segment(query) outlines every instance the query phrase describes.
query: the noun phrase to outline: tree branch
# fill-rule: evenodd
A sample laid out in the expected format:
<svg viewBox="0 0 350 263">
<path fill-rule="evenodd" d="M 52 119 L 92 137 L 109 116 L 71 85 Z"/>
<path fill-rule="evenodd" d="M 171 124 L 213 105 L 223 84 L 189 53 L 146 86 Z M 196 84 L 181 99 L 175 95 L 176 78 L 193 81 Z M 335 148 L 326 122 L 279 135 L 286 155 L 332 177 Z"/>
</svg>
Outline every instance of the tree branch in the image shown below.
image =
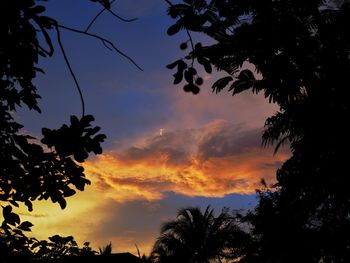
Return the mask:
<svg viewBox="0 0 350 263">
<path fill-rule="evenodd" d="M 187 34 L 189 38 L 192 51 L 193 53 L 194 51 L 194 43 L 191 35 L 188 29 L 187 28 L 185 29 Z M 194 61 L 194 57 L 192 54 L 192 60 L 191 65 L 193 68 Z"/>
<path fill-rule="evenodd" d="M 139 18 L 135 18 L 127 19 L 122 17 L 117 14 L 112 10 L 111 9 L 107 9 L 108 12 L 120 20 L 126 22 L 132 22 L 137 20 Z"/>
<path fill-rule="evenodd" d="M 115 17 L 122 21 L 127 22 L 131 22 L 137 20 L 137 18 L 127 19 L 124 18 L 120 16 L 110 9 L 107 9 L 105 6 L 101 11 L 96 14 L 96 15 L 91 21 L 85 30 L 85 32 L 87 32 L 98 18 L 99 16 L 103 14 L 103 12 L 107 10 L 109 12 Z M 110 2 L 110 6 L 111 5 L 117 0 L 114 0 Z"/>
<path fill-rule="evenodd" d="M 100 10 L 90 22 L 85 30 L 85 32 L 87 32 L 98 18 L 106 9 L 105 6 L 104 8 Z M 112 1 L 114 2 L 116 0 Z M 112 2 L 111 3 L 112 5 Z"/>
<path fill-rule="evenodd" d="M 82 116 L 86 115 L 85 114 L 85 105 L 83 96 L 82 91 L 80 87 L 79 83 L 72 68 L 68 58 L 65 51 L 61 38 L 59 27 L 59 26 L 60 25 L 56 24 L 54 25 L 57 33 L 57 37 L 58 43 L 64 58 L 66 64 L 78 90 L 82 106 Z"/>
<path fill-rule="evenodd" d="M 189 38 L 190 43 L 192 51 L 193 53 L 194 51 L 194 43 L 191 35 L 188 29 L 186 27 L 185 30 Z M 170 1 L 168 0 L 163 0 L 171 7 L 175 5 Z M 194 62 L 194 58 L 192 55 L 192 59 L 191 66 L 193 67 Z M 181 15 L 179 16 L 182 18 L 184 18 Z"/>
<path fill-rule="evenodd" d="M 128 60 L 136 67 L 140 70 L 143 71 L 143 69 L 129 56 L 115 46 L 113 42 L 107 39 L 95 34 L 87 32 L 81 30 L 68 27 L 63 25 L 57 24 L 57 27 L 65 29 L 69 31 L 70 31 L 88 36 L 101 40 L 104 45 L 108 44 L 112 49 Z"/>
</svg>

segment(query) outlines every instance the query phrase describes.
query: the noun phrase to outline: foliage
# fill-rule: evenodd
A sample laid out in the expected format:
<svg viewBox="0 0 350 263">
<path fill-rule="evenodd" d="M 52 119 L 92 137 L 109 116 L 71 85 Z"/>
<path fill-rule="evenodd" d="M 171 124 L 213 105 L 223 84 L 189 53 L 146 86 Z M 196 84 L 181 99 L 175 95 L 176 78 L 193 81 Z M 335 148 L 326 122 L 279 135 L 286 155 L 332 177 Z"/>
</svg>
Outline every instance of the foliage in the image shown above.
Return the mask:
<svg viewBox="0 0 350 263">
<path fill-rule="evenodd" d="M 216 218 L 213 210 L 208 206 L 203 214 L 199 208 L 190 207 L 179 210 L 176 220 L 166 222 L 161 229 L 161 235 L 156 242 L 150 257 L 151 262 L 157 263 L 188 262 L 200 262 L 207 263 L 216 260 L 220 261 L 226 259 L 236 260 L 244 256 L 244 247 L 249 241 L 249 235 L 242 231 L 237 225 L 234 219 L 225 208 Z"/>
<path fill-rule="evenodd" d="M 63 237 L 58 235 L 55 235 L 46 240 L 39 241 L 34 238 L 30 239 L 26 238 L 26 246 L 20 243 L 18 243 L 19 239 L 12 238 L 6 235 L 1 239 L 0 246 L 0 262 L 46 262 L 49 260 L 54 260 L 63 259 L 69 257 L 83 257 L 92 256 L 96 254 L 97 252 L 91 249 L 89 241 L 84 243 L 83 247 L 78 247 L 77 243 L 72 236 Z"/>
<path fill-rule="evenodd" d="M 63 237 L 58 235 L 55 235 L 51 237 L 50 236 L 48 241 L 44 240 L 43 241 L 35 242 L 31 247 L 32 252 L 34 253 L 34 259 L 38 260 L 59 259 L 67 257 L 82 256 L 88 256 L 95 255 L 97 251 L 93 251 L 91 247 L 89 242 L 85 242 L 83 247 L 81 248 L 78 247 L 77 243 L 72 236 Z"/>
<path fill-rule="evenodd" d="M 38 103 L 40 96 L 33 81 L 38 73 L 45 73 L 38 66 L 39 57 L 51 57 L 54 52 L 50 31 L 56 29 L 59 37 L 58 22 L 52 18 L 45 16 L 45 7 L 34 0 L 5 0 L 1 2 L 0 17 L 0 161 L 0 202 L 2 206 L 4 220 L 0 228 L 0 249 L 2 256 L 6 253 L 20 254 L 25 255 L 36 240 L 27 238 L 23 231 L 30 231 L 32 225 L 29 221 L 21 222 L 20 218 L 12 208 L 24 204 L 29 211 L 33 211 L 33 201 L 50 199 L 54 203 L 58 203 L 63 210 L 66 206 L 66 198 L 75 194 L 75 189 L 82 191 L 86 185 L 91 183 L 86 178 L 81 163 L 85 161 L 91 153 L 102 154 L 101 144 L 106 136 L 98 133 L 101 128 L 90 125 L 94 120 L 93 115 L 84 115 L 84 108 L 82 117 L 71 116 L 71 123 L 56 130 L 46 128 L 42 129 L 43 136 L 41 141 L 25 132 L 22 125 L 16 121 L 16 111 L 20 108 L 26 107 L 39 113 L 41 112 Z M 99 0 L 94 2 L 99 2 L 105 8 L 110 8 L 109 1 Z M 48 246 L 58 242 L 53 236 L 52 243 L 47 243 Z M 62 241 L 74 242 L 70 239 Z M 76 247 L 72 242 L 71 247 Z"/>
<path fill-rule="evenodd" d="M 112 244 L 111 242 L 105 246 L 99 248 L 99 254 L 102 255 L 110 255 L 112 252 Z"/>
<path fill-rule="evenodd" d="M 289 143 L 292 155 L 277 172 L 277 184 L 270 190 L 258 192 L 260 201 L 256 209 L 244 219 L 252 225 L 255 243 L 252 247 L 252 258 L 250 262 L 348 262 L 350 258 L 350 237 L 346 234 L 350 229 L 350 192 L 348 191 L 349 179 L 347 175 L 347 156 L 342 149 L 348 149 L 350 145 L 349 137 L 350 131 L 347 123 L 350 118 L 348 93 L 350 65 L 350 32 L 346 25 L 350 24 L 350 1 L 335 1 L 315 0 L 305 1 L 293 0 L 236 0 L 232 1 L 218 0 L 185 0 L 178 4 L 170 4 L 169 15 L 177 21 L 169 29 L 167 34 L 174 35 L 182 29 L 187 30 L 192 49 L 185 57 L 167 66 L 177 70 L 173 77 L 176 85 L 185 79 L 184 90 L 199 93 L 199 85 L 193 81 L 200 78 L 197 72 L 196 65 L 208 73 L 212 73 L 212 67 L 228 75 L 216 81 L 212 86 L 214 93 L 227 89 L 234 95 L 249 90 L 255 93 L 262 92 L 269 101 L 278 104 L 281 110 L 266 120 L 263 141 L 265 145 L 276 143 L 276 152 L 283 143 Z M 215 42 L 206 46 L 202 43 L 194 43 L 190 31 L 203 33 Z M 244 63 L 249 63 L 256 71 L 242 67 Z"/>
</svg>

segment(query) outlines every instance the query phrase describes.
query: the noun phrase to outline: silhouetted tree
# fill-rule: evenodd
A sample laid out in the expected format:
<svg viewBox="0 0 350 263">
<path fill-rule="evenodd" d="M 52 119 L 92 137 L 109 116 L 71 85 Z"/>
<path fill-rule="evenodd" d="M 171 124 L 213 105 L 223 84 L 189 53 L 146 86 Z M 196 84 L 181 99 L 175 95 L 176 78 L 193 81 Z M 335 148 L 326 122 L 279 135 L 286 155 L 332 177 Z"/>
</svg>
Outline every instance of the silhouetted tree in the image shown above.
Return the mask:
<svg viewBox="0 0 350 263">
<path fill-rule="evenodd" d="M 272 190 L 258 192 L 261 200 L 255 210 L 246 218 L 253 226 L 256 262 L 348 262 L 350 258 L 350 205 L 349 177 L 347 164 L 348 154 L 344 154 L 344 150 L 350 147 L 350 130 L 347 124 L 350 118 L 348 89 L 350 85 L 348 75 L 350 71 L 350 32 L 347 25 L 350 24 L 350 1 L 298 0 L 228 0 L 185 0 L 181 3 L 173 5 L 170 1 L 169 15 L 178 21 L 168 29 L 168 34 L 172 35 L 185 28 L 190 38 L 179 47 L 186 49 L 189 42 L 191 50 L 186 57 L 167 66 L 171 69 L 177 68 L 174 78 L 175 85 L 185 80 L 184 90 L 198 93 L 203 80 L 195 68 L 197 63 L 208 73 L 212 73 L 212 67 L 227 73 L 225 77 L 218 79 L 212 86 L 213 92 L 219 92 L 226 88 L 234 95 L 250 89 L 254 93 L 263 92 L 268 101 L 279 104 L 280 110 L 275 115 L 267 119 L 263 139 L 264 144 L 276 143 L 276 150 L 285 142 L 289 143 L 292 155 L 277 172 L 277 183 Z M 202 33 L 214 40 L 214 44 L 195 43 L 189 31 Z M 243 67 L 248 61 L 260 76 L 257 78 L 253 71 Z"/>
<path fill-rule="evenodd" d="M 161 235 L 156 242 L 153 248 L 150 258 L 151 262 L 158 263 L 173 263 L 177 262 L 200 263 L 206 263 L 218 260 L 218 262 L 225 259 L 230 259 L 235 260 L 244 257 L 244 246 L 249 240 L 249 236 L 238 227 L 235 223 L 234 217 L 230 216 L 227 210 L 223 210 L 216 218 L 214 215 L 214 211 L 208 206 L 203 214 L 199 208 L 190 207 L 179 210 L 176 219 L 165 223 L 161 229 Z"/>
<path fill-rule="evenodd" d="M 36 248 L 37 252 L 36 251 L 35 255 L 37 259 L 45 260 L 52 259 L 58 259 L 71 256 L 77 256 L 81 254 L 77 243 L 72 236 L 63 237 L 58 235 L 53 235 L 55 236 L 49 237 L 49 241 L 44 240 L 36 243 L 33 247 L 34 251 Z"/>
<path fill-rule="evenodd" d="M 110 255 L 112 252 L 112 244 L 111 242 L 105 246 L 99 248 L 99 254 L 102 255 Z"/>
<path fill-rule="evenodd" d="M 4 219 L 0 227 L 0 261 L 9 253 L 16 254 L 26 254 L 33 245 L 37 244 L 35 239 L 27 238 L 23 231 L 30 231 L 32 225 L 29 221 L 21 222 L 20 218 L 12 209 L 23 203 L 31 212 L 33 208 L 32 201 L 50 199 L 53 203 L 58 203 L 63 210 L 66 206 L 66 198 L 75 194 L 76 189 L 82 191 L 90 181 L 86 179 L 83 168 L 81 164 L 87 159 L 90 153 L 102 154 L 101 144 L 106 136 L 98 133 L 101 128 L 90 125 L 94 120 L 93 115 L 86 115 L 82 93 L 65 52 L 60 35 L 60 30 L 69 30 L 86 36 L 95 38 L 128 59 L 135 64 L 132 59 L 119 50 L 112 42 L 98 35 L 89 33 L 88 30 L 99 15 L 106 10 L 116 17 L 125 21 L 133 21 L 122 18 L 112 11 L 110 0 L 90 0 L 94 2 L 99 2 L 103 8 L 90 23 L 87 29 L 83 30 L 75 29 L 62 25 L 53 18 L 45 15 L 45 7 L 40 5 L 40 1 L 30 0 L 3 0 L 0 4 L 0 146 L 0 203 L 2 207 Z M 54 51 L 52 36 L 56 33 L 57 41 L 81 97 L 82 107 L 82 117 L 72 116 L 68 125 L 64 124 L 58 129 L 43 128 L 41 141 L 25 132 L 22 125 L 17 121 L 15 112 L 20 108 L 26 108 L 41 113 L 38 103 L 40 96 L 33 81 L 38 73 L 45 73 L 38 66 L 39 57 L 51 57 Z"/>
<path fill-rule="evenodd" d="M 82 249 L 81 247 L 79 253 L 82 256 L 89 256 L 97 254 L 97 251 L 95 251 L 91 248 L 90 243 L 91 242 L 84 242 Z"/>
</svg>

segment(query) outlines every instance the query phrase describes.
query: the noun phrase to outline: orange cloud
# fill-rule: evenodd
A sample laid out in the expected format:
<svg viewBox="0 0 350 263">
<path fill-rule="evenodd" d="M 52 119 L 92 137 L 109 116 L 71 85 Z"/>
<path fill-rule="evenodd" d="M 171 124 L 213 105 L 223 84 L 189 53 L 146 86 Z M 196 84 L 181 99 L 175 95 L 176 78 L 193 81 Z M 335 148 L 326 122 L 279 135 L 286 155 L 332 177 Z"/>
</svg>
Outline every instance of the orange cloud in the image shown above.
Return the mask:
<svg viewBox="0 0 350 263">
<path fill-rule="evenodd" d="M 259 145 L 261 131 L 257 129 L 245 130 L 241 127 L 224 121 L 216 121 L 201 129 L 177 131 L 146 139 L 142 145 L 131 147 L 119 153 L 109 152 L 84 165 L 86 172 L 97 187 L 109 197 L 119 202 L 138 200 L 145 200 L 152 201 L 162 199 L 167 191 L 188 196 L 223 197 L 228 194 L 250 194 L 255 192 L 262 178 L 271 183 L 274 179 L 276 168 L 289 156 L 285 151 L 273 156 L 271 149 L 262 149 Z"/>
<path fill-rule="evenodd" d="M 116 156 L 107 154 L 90 163 L 85 166 L 87 172 L 97 186 L 110 197 L 120 202 L 142 199 L 151 201 L 161 199 L 167 191 L 190 196 L 222 197 L 228 194 L 236 193 L 241 194 L 251 194 L 257 189 L 262 178 L 266 179 L 270 184 L 273 180 L 276 168 L 286 157 L 285 155 L 279 155 L 272 158 L 270 153 L 263 150 L 255 149 L 246 153 L 235 156 L 230 156 L 222 158 L 215 157 L 201 162 L 197 159 L 193 159 L 190 164 L 176 166 L 163 163 L 159 166 L 140 161 L 139 163 L 132 164 L 123 162 Z"/>
</svg>

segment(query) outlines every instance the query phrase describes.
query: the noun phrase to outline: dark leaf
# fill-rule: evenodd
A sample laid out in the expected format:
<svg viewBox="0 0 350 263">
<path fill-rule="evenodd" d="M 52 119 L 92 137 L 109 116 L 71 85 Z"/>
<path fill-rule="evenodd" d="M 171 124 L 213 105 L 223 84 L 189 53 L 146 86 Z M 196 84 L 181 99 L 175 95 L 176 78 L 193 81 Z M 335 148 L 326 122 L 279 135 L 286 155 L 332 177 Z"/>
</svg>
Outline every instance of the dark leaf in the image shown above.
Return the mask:
<svg viewBox="0 0 350 263">
<path fill-rule="evenodd" d="M 80 121 L 80 122 L 83 127 L 87 127 L 91 124 L 90 123 L 94 121 L 96 119 L 92 116 L 94 115 L 86 115 L 82 117 Z"/>
<path fill-rule="evenodd" d="M 240 80 L 255 80 L 255 78 L 253 72 L 247 69 L 246 70 L 242 70 L 238 76 L 237 78 Z"/>
<path fill-rule="evenodd" d="M 68 197 L 73 196 L 76 192 L 76 191 L 72 189 L 67 187 L 64 191 L 64 197 Z"/>
<path fill-rule="evenodd" d="M 179 60 L 176 61 L 170 64 L 169 64 L 165 66 L 169 69 L 173 69 L 178 65 L 179 61 Z"/>
<path fill-rule="evenodd" d="M 174 77 L 174 82 L 173 82 L 175 85 L 180 83 L 183 79 L 183 74 L 182 72 L 178 72 L 173 75 Z"/>
<path fill-rule="evenodd" d="M 15 226 L 15 225 L 20 223 L 20 217 L 16 214 L 12 212 L 8 214 L 7 217 L 4 217 L 5 221 L 9 224 Z"/>
<path fill-rule="evenodd" d="M 224 77 L 216 81 L 212 86 L 213 92 L 215 91 L 217 93 L 219 92 L 229 84 L 229 82 L 233 80 L 234 79 L 230 76 L 225 76 L 227 77 Z"/>
<path fill-rule="evenodd" d="M 203 78 L 199 77 L 197 79 L 196 77 L 195 83 L 200 86 L 201 85 L 202 85 L 204 81 L 203 82 Z"/>
<path fill-rule="evenodd" d="M 8 206 L 4 207 L 3 208 L 3 216 L 5 219 L 11 214 L 12 208 L 9 204 Z"/>
<path fill-rule="evenodd" d="M 184 84 L 183 90 L 186 92 L 191 92 L 192 89 L 191 84 L 186 84 L 185 86 Z"/>
<path fill-rule="evenodd" d="M 16 201 L 12 200 L 8 201 L 13 205 L 17 207 L 19 207 L 19 205 Z"/>
<path fill-rule="evenodd" d="M 187 49 L 188 45 L 187 46 L 187 42 L 182 43 L 180 45 L 180 49 L 183 50 Z"/>
<path fill-rule="evenodd" d="M 61 196 L 59 196 L 57 202 L 58 200 L 59 206 L 60 204 L 61 209 L 65 209 L 67 204 L 66 200 Z"/>
<path fill-rule="evenodd" d="M 206 60 L 205 60 L 203 65 L 205 70 L 208 74 L 211 74 L 212 72 L 212 67 L 210 62 Z"/>
<path fill-rule="evenodd" d="M 177 23 L 173 25 L 168 28 L 167 33 L 167 34 L 171 36 L 172 35 L 176 35 L 174 34 L 178 33 L 181 28 L 181 25 L 178 23 Z"/>
<path fill-rule="evenodd" d="M 248 81 L 237 80 L 233 82 L 229 89 L 229 91 L 233 90 L 232 96 L 233 95 L 235 95 L 251 88 L 251 83 L 252 82 Z"/>
<path fill-rule="evenodd" d="M 30 9 L 32 13 L 33 12 L 35 14 L 39 14 L 45 12 L 46 8 L 44 6 L 38 5 Z"/>
<path fill-rule="evenodd" d="M 188 69 L 188 73 L 194 76 L 195 74 L 196 76 L 197 72 L 195 68 L 191 67 Z"/>
<path fill-rule="evenodd" d="M 189 83 L 193 83 L 193 74 L 191 74 L 190 69 L 189 69 L 185 71 L 184 74 L 185 80 Z"/>
<path fill-rule="evenodd" d="M 188 83 L 190 84 L 186 84 L 183 88 L 185 92 L 192 92 L 194 94 L 198 94 L 200 92 L 200 88 L 192 83 Z"/>
<path fill-rule="evenodd" d="M 24 231 L 31 231 L 31 227 L 34 225 L 32 223 L 28 221 L 25 221 L 21 223 L 17 228 Z"/>
<path fill-rule="evenodd" d="M 33 207 L 32 202 L 31 203 L 28 199 L 27 201 L 26 199 L 25 204 L 30 212 L 33 211 Z"/>
<path fill-rule="evenodd" d="M 233 95 L 240 93 L 250 88 L 251 88 L 254 83 L 255 79 L 254 74 L 249 70 L 242 70 L 238 76 L 236 81 L 233 82 L 229 89 L 229 91 L 233 90 Z"/>
</svg>

